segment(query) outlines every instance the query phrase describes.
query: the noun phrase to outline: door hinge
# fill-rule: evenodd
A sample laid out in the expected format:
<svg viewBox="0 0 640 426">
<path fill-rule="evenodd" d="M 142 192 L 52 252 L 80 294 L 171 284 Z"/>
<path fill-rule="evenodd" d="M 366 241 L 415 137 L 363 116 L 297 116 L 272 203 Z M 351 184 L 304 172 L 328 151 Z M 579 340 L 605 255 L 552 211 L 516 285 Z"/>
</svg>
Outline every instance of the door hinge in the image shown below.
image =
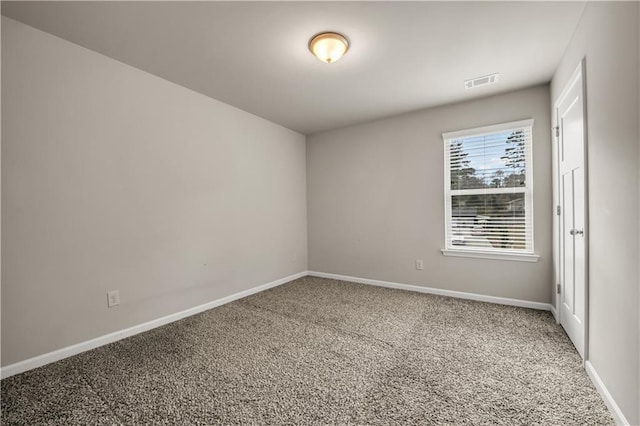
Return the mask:
<svg viewBox="0 0 640 426">
<path fill-rule="evenodd" d="M 561 284 L 557 284 L 557 289 L 556 287 L 557 294 L 560 294 L 561 292 Z"/>
<path fill-rule="evenodd" d="M 557 205 L 556 208 L 556 215 L 560 216 L 561 212 L 561 208 L 560 205 Z"/>
<path fill-rule="evenodd" d="M 559 132 L 559 126 L 555 126 L 556 127 L 553 127 L 554 132 L 555 130 L 555 135 L 558 139 L 560 133 Z"/>
</svg>

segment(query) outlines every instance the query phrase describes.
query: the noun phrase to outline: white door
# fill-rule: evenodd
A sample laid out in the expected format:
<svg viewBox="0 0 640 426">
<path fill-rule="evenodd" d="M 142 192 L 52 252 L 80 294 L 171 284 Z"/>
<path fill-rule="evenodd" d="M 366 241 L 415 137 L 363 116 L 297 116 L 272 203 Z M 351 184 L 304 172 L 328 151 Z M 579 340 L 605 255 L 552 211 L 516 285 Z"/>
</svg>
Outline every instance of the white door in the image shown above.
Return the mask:
<svg viewBox="0 0 640 426">
<path fill-rule="evenodd" d="M 585 346 L 587 303 L 587 270 L 586 215 L 585 131 L 584 96 L 583 91 L 582 66 L 580 66 L 556 103 L 559 174 L 558 184 L 560 209 L 559 222 L 559 269 L 560 277 L 559 310 L 560 322 L 583 359 L 585 354 Z"/>
</svg>

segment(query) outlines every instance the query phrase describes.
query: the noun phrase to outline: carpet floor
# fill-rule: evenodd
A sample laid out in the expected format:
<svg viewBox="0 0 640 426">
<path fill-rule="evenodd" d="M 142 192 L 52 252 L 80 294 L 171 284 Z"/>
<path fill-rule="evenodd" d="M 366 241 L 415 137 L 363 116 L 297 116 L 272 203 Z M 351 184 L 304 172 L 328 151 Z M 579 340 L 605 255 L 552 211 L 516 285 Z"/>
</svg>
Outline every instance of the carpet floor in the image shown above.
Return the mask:
<svg viewBox="0 0 640 426">
<path fill-rule="evenodd" d="M 429 295 L 312 277 L 306 277 L 287 284 L 126 339 L 1 381 L 1 412 L 3 425 L 66 424 L 121 424 L 178 425 L 182 424 L 355 425 L 483 425 L 587 425 L 615 424 L 582 367 L 581 360 L 565 333 L 548 312 Z"/>
</svg>

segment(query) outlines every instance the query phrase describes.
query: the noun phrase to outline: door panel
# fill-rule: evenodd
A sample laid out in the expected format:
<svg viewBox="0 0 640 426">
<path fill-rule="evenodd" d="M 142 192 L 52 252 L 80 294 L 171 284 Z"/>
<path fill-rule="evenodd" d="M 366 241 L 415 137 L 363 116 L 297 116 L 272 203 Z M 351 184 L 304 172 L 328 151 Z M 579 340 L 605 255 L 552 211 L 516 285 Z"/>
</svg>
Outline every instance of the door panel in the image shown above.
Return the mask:
<svg viewBox="0 0 640 426">
<path fill-rule="evenodd" d="M 574 307 L 574 269 L 572 263 L 575 255 L 574 246 L 571 241 L 565 241 L 562 245 L 563 251 L 561 261 L 562 269 L 561 278 L 562 290 L 561 294 L 562 308 L 569 312 L 573 313 Z M 563 187 L 562 194 L 562 224 L 561 228 L 563 232 L 568 232 L 573 226 L 573 191 L 574 187 L 573 182 L 573 174 L 572 171 L 562 174 L 562 183 Z"/>
<path fill-rule="evenodd" d="M 586 248 L 584 235 L 574 236 L 574 253 L 575 251 L 574 265 L 575 283 L 579 283 L 582 288 L 575 292 L 574 303 L 575 303 L 574 314 L 577 320 L 582 323 L 584 321 L 586 308 L 586 292 L 584 288 L 586 284 Z M 585 205 L 584 201 L 585 185 L 584 166 L 574 169 L 574 211 L 579 214 L 574 215 L 574 229 L 585 230 Z"/>
<path fill-rule="evenodd" d="M 560 322 L 580 354 L 584 359 L 585 351 L 587 287 L 587 264 L 585 235 L 586 215 L 585 145 L 584 130 L 585 126 L 584 102 L 581 68 L 579 68 L 556 104 L 557 121 L 559 128 L 558 144 L 559 150 L 559 185 L 560 219 L 558 228 L 560 245 L 559 261 L 561 290 L 559 307 Z"/>
</svg>

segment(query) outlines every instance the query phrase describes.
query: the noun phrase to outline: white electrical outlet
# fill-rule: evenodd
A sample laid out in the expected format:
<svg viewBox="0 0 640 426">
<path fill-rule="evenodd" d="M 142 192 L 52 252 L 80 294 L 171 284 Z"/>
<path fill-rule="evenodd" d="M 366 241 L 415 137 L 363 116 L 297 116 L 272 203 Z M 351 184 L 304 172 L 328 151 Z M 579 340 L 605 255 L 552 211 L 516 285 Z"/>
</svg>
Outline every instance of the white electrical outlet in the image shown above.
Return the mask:
<svg viewBox="0 0 640 426">
<path fill-rule="evenodd" d="M 423 270 L 424 268 L 424 264 L 423 260 L 419 259 L 416 259 L 415 264 L 416 270 Z"/>
<path fill-rule="evenodd" d="M 120 305 L 120 300 L 119 291 L 117 290 L 112 290 L 114 291 L 110 291 L 107 293 L 108 299 L 108 306 L 109 308 Z"/>
</svg>

